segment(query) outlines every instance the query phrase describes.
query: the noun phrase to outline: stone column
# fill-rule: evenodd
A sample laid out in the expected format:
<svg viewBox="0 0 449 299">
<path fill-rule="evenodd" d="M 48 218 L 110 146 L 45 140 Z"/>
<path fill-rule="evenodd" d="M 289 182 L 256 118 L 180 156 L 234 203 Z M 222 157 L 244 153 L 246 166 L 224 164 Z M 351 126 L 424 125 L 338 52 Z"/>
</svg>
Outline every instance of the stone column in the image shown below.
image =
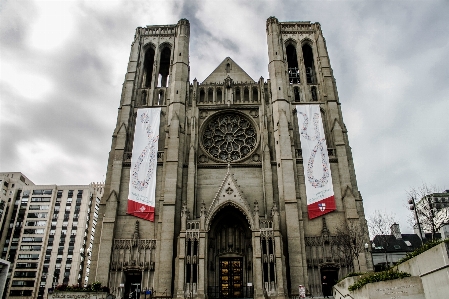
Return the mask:
<svg viewBox="0 0 449 299">
<path fill-rule="evenodd" d="M 164 198 L 161 205 L 160 220 L 160 246 L 158 249 L 158 257 L 155 273 L 158 279 L 156 288 L 158 292 L 163 292 L 172 290 L 172 279 L 174 275 L 172 271 L 174 255 L 174 243 L 176 207 L 177 201 L 181 199 L 182 181 L 182 166 L 184 158 L 185 126 L 185 101 L 187 92 L 189 75 L 188 65 L 189 49 L 189 24 L 188 20 L 183 19 L 178 22 L 176 29 L 176 35 L 173 50 L 173 64 L 171 70 L 169 89 L 169 98 L 167 118 L 168 123 L 167 127 L 168 131 L 165 146 L 166 159 L 164 165 L 165 172 L 164 181 Z"/>
</svg>

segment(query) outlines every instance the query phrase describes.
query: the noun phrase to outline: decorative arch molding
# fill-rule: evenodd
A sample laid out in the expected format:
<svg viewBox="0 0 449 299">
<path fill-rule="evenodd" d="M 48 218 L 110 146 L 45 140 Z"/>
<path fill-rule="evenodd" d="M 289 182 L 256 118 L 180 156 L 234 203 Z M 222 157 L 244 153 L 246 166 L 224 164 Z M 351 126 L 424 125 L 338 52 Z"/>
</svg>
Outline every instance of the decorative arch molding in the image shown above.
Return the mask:
<svg viewBox="0 0 449 299">
<path fill-rule="evenodd" d="M 310 46 L 312 49 L 313 51 L 313 46 L 315 45 L 314 41 L 308 37 L 303 38 L 300 42 L 300 44 L 301 48 L 306 45 Z"/>
<path fill-rule="evenodd" d="M 254 220 L 250 205 L 243 195 L 232 173 L 230 173 L 230 169 L 228 166 L 228 171 L 223 181 L 212 202 L 206 215 L 205 224 L 205 230 L 209 232 L 211 225 L 212 221 L 221 209 L 227 206 L 231 206 L 241 211 L 246 218 L 252 230 L 254 227 Z"/>
<path fill-rule="evenodd" d="M 289 37 L 286 41 L 285 39 L 284 46 L 285 48 L 290 45 L 295 46 L 293 47 L 297 48 L 298 42 L 294 39 L 290 37 L 290 39 Z"/>
<path fill-rule="evenodd" d="M 145 43 L 142 48 L 144 52 L 148 51 L 151 47 L 154 50 L 156 50 L 157 47 L 156 46 L 153 42 L 149 41 L 150 42 Z"/>
<path fill-rule="evenodd" d="M 161 43 L 158 47 L 159 51 L 161 51 L 165 48 L 167 47 L 171 50 L 169 51 L 172 51 L 173 47 L 171 43 L 167 42 L 165 42 Z"/>
</svg>

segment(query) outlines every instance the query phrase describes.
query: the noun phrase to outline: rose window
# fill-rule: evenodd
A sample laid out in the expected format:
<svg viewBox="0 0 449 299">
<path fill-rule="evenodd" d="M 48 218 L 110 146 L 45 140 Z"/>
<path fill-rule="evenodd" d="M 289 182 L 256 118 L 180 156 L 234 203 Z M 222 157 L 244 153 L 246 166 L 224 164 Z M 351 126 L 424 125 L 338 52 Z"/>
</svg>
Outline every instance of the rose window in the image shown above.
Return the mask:
<svg viewBox="0 0 449 299">
<path fill-rule="evenodd" d="M 203 142 L 203 146 L 206 151 L 216 159 L 227 162 L 240 160 L 248 156 L 254 149 L 256 147 L 257 139 L 256 131 L 251 121 L 245 117 L 239 114 L 229 113 L 224 113 L 216 116 L 208 122 L 204 130 L 202 138 Z"/>
</svg>

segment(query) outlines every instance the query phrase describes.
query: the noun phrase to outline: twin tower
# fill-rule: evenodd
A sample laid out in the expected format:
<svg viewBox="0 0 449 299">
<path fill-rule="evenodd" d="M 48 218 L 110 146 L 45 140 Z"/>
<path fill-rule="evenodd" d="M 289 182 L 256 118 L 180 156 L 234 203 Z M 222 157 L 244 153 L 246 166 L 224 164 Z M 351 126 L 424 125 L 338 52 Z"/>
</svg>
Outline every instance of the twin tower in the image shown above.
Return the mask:
<svg viewBox="0 0 449 299">
<path fill-rule="evenodd" d="M 338 233 L 354 226 L 364 228 L 364 238 L 369 242 L 361 195 L 358 190 L 351 151 L 324 38 L 319 23 L 301 22 L 280 22 L 273 16 L 266 21 L 269 79 L 255 81 L 229 56 L 202 82 L 189 79 L 189 53 L 190 25 L 188 20 L 182 19 L 176 24 L 137 28 L 132 46 L 109 156 L 104 194 L 101 202 L 92 259 L 90 279 L 109 286 L 113 294 L 121 298 L 132 292 L 150 290 L 157 296 L 212 298 L 287 297 L 297 293 L 300 284 L 314 295 L 321 294 L 321 280 L 324 275 L 332 282 L 353 271 L 364 271 L 372 269 L 370 253 L 361 253 L 357 259 L 344 253 L 339 246 Z M 142 180 L 151 172 L 141 174 L 134 172 L 134 163 L 148 163 L 133 153 L 133 145 L 137 143 L 135 132 L 141 110 L 160 111 L 157 149 L 151 161 L 156 165 L 151 179 L 154 184 L 154 222 L 129 214 L 130 181 L 142 175 Z M 321 133 L 318 148 L 309 150 L 301 136 L 307 136 L 306 127 Z M 320 202 L 310 195 L 313 188 L 323 187 L 333 195 Z M 316 113 L 306 121 L 299 112 L 314 106 Z"/>
</svg>

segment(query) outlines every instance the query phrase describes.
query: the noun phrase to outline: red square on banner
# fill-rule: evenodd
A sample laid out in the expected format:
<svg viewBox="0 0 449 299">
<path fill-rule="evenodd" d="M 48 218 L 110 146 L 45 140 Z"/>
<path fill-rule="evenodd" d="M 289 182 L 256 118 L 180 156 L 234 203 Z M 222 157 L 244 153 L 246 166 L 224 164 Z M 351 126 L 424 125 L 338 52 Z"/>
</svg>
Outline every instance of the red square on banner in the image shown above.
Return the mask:
<svg viewBox="0 0 449 299">
<path fill-rule="evenodd" d="M 128 205 L 127 214 L 129 214 L 142 219 L 148 220 L 154 222 L 154 207 L 149 206 L 138 202 L 134 201 L 128 199 Z"/>
<path fill-rule="evenodd" d="M 324 199 L 316 202 L 312 204 L 308 205 L 308 211 L 309 219 L 312 219 L 323 215 L 333 211 L 336 210 L 336 206 L 334 196 L 330 196 L 330 197 Z"/>
</svg>

